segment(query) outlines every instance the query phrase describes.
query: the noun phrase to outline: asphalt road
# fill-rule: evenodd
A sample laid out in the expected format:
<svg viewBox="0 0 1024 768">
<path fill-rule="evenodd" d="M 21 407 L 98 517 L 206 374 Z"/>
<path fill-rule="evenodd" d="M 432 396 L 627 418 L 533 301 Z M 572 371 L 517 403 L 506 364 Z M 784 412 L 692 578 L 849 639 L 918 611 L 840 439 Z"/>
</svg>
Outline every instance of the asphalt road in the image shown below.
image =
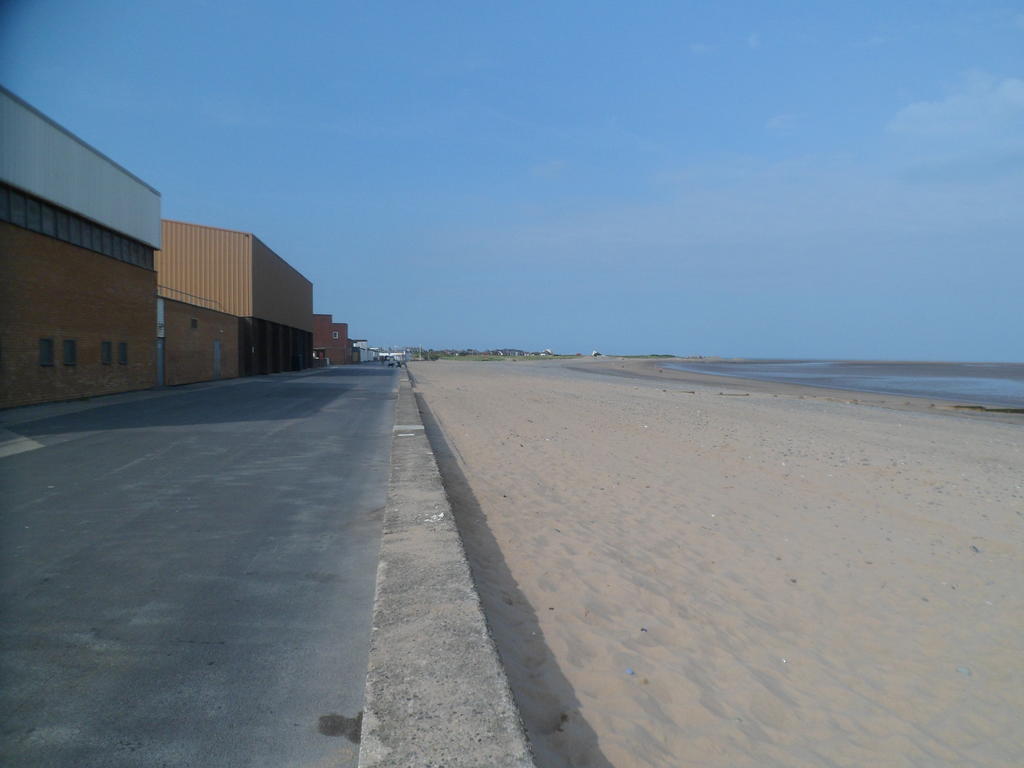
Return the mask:
<svg viewBox="0 0 1024 768">
<path fill-rule="evenodd" d="M 0 764 L 23 766 L 355 766 L 358 755 L 354 723 L 362 706 L 382 514 L 388 479 L 397 372 L 365 365 L 236 380 L 98 400 L 82 405 L 37 407 L 0 414 L 10 445 L 33 448 L 0 459 Z"/>
</svg>

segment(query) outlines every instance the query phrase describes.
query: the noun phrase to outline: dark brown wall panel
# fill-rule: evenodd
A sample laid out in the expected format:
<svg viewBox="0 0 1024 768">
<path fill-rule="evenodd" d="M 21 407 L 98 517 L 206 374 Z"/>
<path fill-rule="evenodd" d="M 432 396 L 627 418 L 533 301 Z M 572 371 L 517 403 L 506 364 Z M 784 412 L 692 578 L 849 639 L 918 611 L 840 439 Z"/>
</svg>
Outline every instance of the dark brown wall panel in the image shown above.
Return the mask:
<svg viewBox="0 0 1024 768">
<path fill-rule="evenodd" d="M 252 315 L 282 325 L 290 326 L 311 333 L 313 329 L 313 314 L 312 283 L 257 238 L 253 236 L 252 265 Z"/>
</svg>

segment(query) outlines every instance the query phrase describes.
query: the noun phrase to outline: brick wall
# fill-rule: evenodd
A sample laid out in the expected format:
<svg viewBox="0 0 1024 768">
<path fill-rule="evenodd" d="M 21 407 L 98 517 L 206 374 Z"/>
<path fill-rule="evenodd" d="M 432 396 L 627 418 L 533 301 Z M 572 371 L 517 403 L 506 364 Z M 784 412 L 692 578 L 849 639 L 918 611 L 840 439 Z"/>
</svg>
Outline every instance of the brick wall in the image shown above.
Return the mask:
<svg viewBox="0 0 1024 768">
<path fill-rule="evenodd" d="M 0 407 L 64 400 L 148 388 L 155 383 L 155 271 L 130 264 L 0 221 Z M 52 338 L 54 346 L 54 365 L 40 366 L 39 338 Z M 63 365 L 63 341 L 75 340 L 77 364 Z M 101 342 L 111 342 L 111 362 L 105 365 L 101 359 Z M 118 344 L 126 343 L 127 363 L 119 364 Z"/>
<path fill-rule="evenodd" d="M 313 348 L 317 350 L 324 350 L 332 365 L 351 363 L 351 356 L 348 333 L 348 323 L 333 323 L 333 316 L 329 314 L 314 314 Z M 337 339 L 333 335 L 337 333 Z"/>
<path fill-rule="evenodd" d="M 209 380 L 217 378 L 214 368 L 214 341 L 220 341 L 220 378 L 233 378 L 238 376 L 238 362 L 239 319 L 235 316 L 164 298 L 165 352 L 165 385 L 176 385 Z"/>
</svg>

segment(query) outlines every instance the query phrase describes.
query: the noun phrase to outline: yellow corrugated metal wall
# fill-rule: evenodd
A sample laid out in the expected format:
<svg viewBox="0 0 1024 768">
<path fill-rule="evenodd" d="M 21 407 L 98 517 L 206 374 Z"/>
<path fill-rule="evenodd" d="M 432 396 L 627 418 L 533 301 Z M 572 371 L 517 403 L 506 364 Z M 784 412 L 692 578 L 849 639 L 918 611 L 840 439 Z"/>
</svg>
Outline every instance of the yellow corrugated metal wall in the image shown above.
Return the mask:
<svg viewBox="0 0 1024 768">
<path fill-rule="evenodd" d="M 252 236 L 246 233 L 169 220 L 162 220 L 162 249 L 154 253 L 158 284 L 199 297 L 216 301 L 221 311 L 241 317 L 253 316 L 252 255 Z"/>
</svg>

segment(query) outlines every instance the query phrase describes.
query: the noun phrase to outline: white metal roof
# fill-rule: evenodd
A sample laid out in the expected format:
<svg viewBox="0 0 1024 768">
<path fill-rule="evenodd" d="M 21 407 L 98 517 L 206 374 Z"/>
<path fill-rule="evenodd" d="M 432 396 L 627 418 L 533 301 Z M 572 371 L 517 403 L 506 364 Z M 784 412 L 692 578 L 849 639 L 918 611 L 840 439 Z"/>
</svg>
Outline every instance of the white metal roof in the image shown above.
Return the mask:
<svg viewBox="0 0 1024 768">
<path fill-rule="evenodd" d="M 160 193 L 144 182 L 0 85 L 0 180 L 22 190 L 156 248 L 161 244 Z"/>
</svg>

